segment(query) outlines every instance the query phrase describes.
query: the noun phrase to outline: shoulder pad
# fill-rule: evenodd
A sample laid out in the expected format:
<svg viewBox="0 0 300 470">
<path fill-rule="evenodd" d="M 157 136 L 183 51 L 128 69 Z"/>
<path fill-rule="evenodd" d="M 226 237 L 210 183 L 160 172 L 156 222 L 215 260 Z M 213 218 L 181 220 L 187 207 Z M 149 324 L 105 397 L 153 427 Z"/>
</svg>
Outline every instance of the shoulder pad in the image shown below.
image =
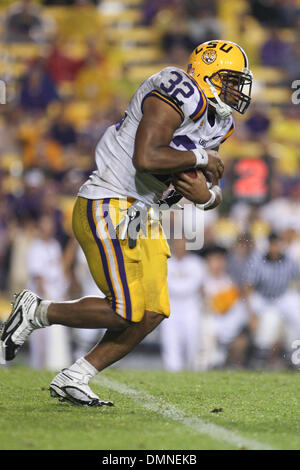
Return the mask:
<svg viewBox="0 0 300 470">
<path fill-rule="evenodd" d="M 181 111 L 184 118 L 189 118 L 196 122 L 203 116 L 207 109 L 207 99 L 203 91 L 193 79 L 182 70 L 176 67 L 166 67 L 160 72 L 152 77 L 154 86 L 156 91 L 169 99 L 177 105 Z"/>
</svg>

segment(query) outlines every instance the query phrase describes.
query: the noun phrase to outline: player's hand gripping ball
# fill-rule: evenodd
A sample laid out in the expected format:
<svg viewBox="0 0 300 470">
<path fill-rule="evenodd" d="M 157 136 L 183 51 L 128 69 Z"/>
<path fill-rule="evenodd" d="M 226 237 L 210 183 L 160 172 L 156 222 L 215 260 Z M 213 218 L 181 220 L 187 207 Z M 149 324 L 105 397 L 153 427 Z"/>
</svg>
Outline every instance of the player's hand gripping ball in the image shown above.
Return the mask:
<svg viewBox="0 0 300 470">
<path fill-rule="evenodd" d="M 214 184 L 218 184 L 213 181 L 213 175 L 206 171 L 199 169 L 191 168 L 179 173 L 173 174 L 173 183 L 176 190 L 180 193 L 186 198 L 191 201 L 198 204 L 202 204 L 206 202 L 210 197 L 209 188 Z"/>
<path fill-rule="evenodd" d="M 184 173 L 191 178 L 197 178 L 197 170 L 193 168 L 191 169 L 186 170 L 182 173 Z"/>
</svg>

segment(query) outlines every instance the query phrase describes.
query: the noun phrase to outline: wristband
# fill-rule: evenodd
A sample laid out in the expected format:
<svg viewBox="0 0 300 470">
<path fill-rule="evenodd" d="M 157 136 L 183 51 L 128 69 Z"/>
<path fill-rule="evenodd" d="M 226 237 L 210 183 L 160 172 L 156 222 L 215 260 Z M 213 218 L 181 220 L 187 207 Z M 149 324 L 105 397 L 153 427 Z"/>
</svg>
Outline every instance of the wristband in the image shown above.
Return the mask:
<svg viewBox="0 0 300 470">
<path fill-rule="evenodd" d="M 213 189 L 209 189 L 209 191 L 211 195 L 210 199 L 205 203 L 203 204 L 195 204 L 197 208 L 204 210 L 210 208 L 214 203 L 216 199 L 217 195 L 219 195 L 221 194 L 221 190 L 219 186 L 217 185 L 216 185 L 211 188 Z"/>
<path fill-rule="evenodd" d="M 208 163 L 208 155 L 205 149 L 200 148 L 191 150 L 194 154 L 196 159 L 195 167 L 206 167 Z"/>
</svg>

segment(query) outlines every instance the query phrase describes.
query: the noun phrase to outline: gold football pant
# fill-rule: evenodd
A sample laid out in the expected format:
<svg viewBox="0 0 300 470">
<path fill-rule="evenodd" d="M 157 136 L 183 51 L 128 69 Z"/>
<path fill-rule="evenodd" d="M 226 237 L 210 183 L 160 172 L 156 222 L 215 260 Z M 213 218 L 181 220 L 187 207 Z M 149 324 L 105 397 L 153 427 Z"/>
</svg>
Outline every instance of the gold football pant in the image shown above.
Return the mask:
<svg viewBox="0 0 300 470">
<path fill-rule="evenodd" d="M 115 198 L 109 198 L 94 200 L 78 197 L 73 210 L 73 231 L 86 256 L 90 271 L 98 287 L 106 296 L 113 310 L 122 317 L 134 322 L 140 322 L 146 309 L 169 317 L 170 311 L 167 278 L 167 260 L 170 256 L 169 246 L 164 236 L 161 225 L 157 223 L 156 233 L 149 230 L 148 236 L 139 235 L 135 248 L 130 249 L 128 245 L 128 239 L 120 240 L 114 228 L 125 214 L 127 209 L 132 203 L 133 199 L 124 200 Z"/>
</svg>

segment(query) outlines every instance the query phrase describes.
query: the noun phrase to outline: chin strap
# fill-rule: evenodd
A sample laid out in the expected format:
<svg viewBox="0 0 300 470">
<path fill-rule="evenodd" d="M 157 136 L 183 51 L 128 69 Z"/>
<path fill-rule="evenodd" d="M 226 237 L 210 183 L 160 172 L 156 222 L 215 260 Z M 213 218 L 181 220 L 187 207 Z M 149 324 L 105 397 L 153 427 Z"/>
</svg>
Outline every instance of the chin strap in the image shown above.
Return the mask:
<svg viewBox="0 0 300 470">
<path fill-rule="evenodd" d="M 215 100 L 216 98 L 217 103 L 213 102 L 214 101 L 209 100 L 209 103 L 216 109 L 216 113 L 222 118 L 226 118 L 232 114 L 232 108 L 228 105 L 222 102 L 218 95 L 216 90 L 215 88 L 209 79 L 210 78 L 206 78 L 206 82 L 207 82 L 210 88 L 211 92 L 214 96 Z"/>
</svg>

